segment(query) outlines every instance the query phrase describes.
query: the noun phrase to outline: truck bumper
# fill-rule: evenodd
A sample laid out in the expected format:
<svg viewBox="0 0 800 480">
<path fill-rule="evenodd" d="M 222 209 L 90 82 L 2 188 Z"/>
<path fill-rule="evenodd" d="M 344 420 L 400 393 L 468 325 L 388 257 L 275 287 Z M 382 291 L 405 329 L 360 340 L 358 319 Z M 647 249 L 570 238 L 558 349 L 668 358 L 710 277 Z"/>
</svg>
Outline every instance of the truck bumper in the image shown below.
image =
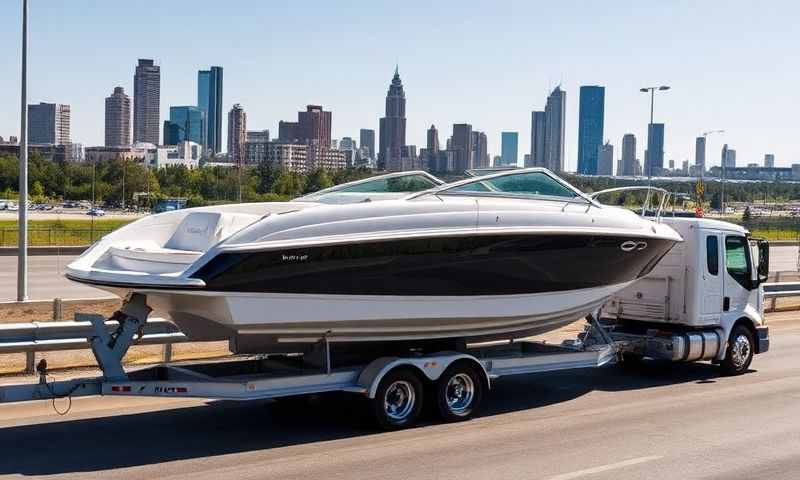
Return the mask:
<svg viewBox="0 0 800 480">
<path fill-rule="evenodd" d="M 759 353 L 757 354 L 768 352 L 770 343 L 769 334 L 769 330 L 768 326 L 760 326 L 756 328 L 757 336 L 757 349 L 755 353 Z"/>
</svg>

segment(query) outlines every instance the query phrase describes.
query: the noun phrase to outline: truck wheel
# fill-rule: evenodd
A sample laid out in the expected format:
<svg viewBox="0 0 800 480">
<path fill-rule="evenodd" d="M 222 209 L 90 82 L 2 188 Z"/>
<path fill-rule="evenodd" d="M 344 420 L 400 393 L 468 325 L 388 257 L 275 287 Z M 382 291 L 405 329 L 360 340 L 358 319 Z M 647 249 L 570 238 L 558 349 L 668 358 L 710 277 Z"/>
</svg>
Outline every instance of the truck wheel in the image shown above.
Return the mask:
<svg viewBox="0 0 800 480">
<path fill-rule="evenodd" d="M 749 329 L 742 325 L 738 325 L 732 331 L 729 339 L 725 358 L 721 363 L 721 367 L 726 375 L 738 375 L 743 373 L 748 370 L 752 360 L 754 352 L 754 341 L 753 336 Z"/>
<path fill-rule="evenodd" d="M 482 373 L 475 366 L 465 363 L 460 363 L 450 366 L 441 376 L 436 384 L 437 405 L 441 418 L 446 422 L 455 422 L 469 419 L 479 407 L 482 400 L 484 385 Z"/>
<path fill-rule="evenodd" d="M 405 369 L 400 369 L 388 373 L 380 382 L 375 397 L 372 401 L 373 411 L 375 418 L 380 427 L 387 430 L 395 430 L 405 428 L 414 424 L 419 417 L 423 404 L 423 386 L 418 376 L 412 371 Z"/>
</svg>

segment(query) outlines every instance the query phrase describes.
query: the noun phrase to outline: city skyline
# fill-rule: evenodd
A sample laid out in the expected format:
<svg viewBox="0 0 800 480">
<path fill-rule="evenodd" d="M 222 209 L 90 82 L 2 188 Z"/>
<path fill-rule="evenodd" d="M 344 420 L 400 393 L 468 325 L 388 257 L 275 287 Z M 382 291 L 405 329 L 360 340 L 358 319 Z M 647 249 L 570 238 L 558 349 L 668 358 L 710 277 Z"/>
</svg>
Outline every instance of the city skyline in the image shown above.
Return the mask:
<svg viewBox="0 0 800 480">
<path fill-rule="evenodd" d="M 442 39 L 456 28 L 444 16 L 450 5 L 444 3 L 427 10 L 412 1 L 397 16 L 397 25 L 377 27 L 390 13 L 387 6 L 375 5 L 265 8 L 257 5 L 242 21 L 237 44 L 244 42 L 241 53 L 222 35 L 197 37 L 190 50 L 178 42 L 162 42 L 141 33 L 151 28 L 148 15 L 158 7 L 142 8 L 119 22 L 120 6 L 96 5 L 84 9 L 79 5 L 31 4 L 31 38 L 29 103 L 48 102 L 72 105 L 72 140 L 89 145 L 103 144 L 103 100 L 117 84 L 132 93 L 132 67 L 138 58 L 154 58 L 161 67 L 161 121 L 170 105 L 193 105 L 197 69 L 210 64 L 223 65 L 227 71 L 224 111 L 236 103 L 244 104 L 254 128 L 275 130 L 279 119 L 288 118 L 299 104 L 326 104 L 337 115 L 333 137 L 356 136 L 360 128 L 376 129 L 381 112 L 387 76 L 398 59 L 408 94 L 407 144 L 424 145 L 427 126 L 466 123 L 496 139 L 503 130 L 520 131 L 520 150 L 527 153 L 531 111 L 540 108 L 541 98 L 558 83 L 567 91 L 565 169 L 577 169 L 578 91 L 581 85 L 596 84 L 606 86 L 606 137 L 618 148 L 624 133 L 634 133 L 640 141 L 637 155 L 642 160 L 650 105 L 637 88 L 651 84 L 666 83 L 674 88 L 655 100 L 655 123 L 666 123 L 665 161 L 693 160 L 695 138 L 704 131 L 720 128 L 727 132 L 708 139 L 708 151 L 718 151 L 724 143 L 735 144 L 742 164 L 761 161 L 765 153 L 774 153 L 776 167 L 799 161 L 800 154 L 792 143 L 792 105 L 799 103 L 797 66 L 785 65 L 792 26 L 788 19 L 798 7 L 785 2 L 758 9 L 739 2 L 722 11 L 706 5 L 685 5 L 609 6 L 595 26 L 577 4 L 566 3 L 563 14 L 544 4 L 493 9 L 488 16 L 469 15 L 468 22 L 482 22 L 493 32 L 502 22 L 508 34 L 502 41 L 483 35 L 480 40 Z M 326 36 L 343 14 L 363 9 L 364 21 L 351 39 L 335 35 L 315 50 L 303 35 L 290 42 L 277 41 L 289 30 L 300 33 L 309 17 L 332 20 L 321 26 L 320 35 Z M 0 80 L 1 136 L 18 135 L 18 75 L 9 75 Z M 440 27 L 435 35 L 426 31 L 395 46 L 379 48 L 362 40 L 373 34 L 394 35 L 428 16 Z M 0 63 L 8 72 L 19 72 L 18 26 L 19 6 L 11 3 L 5 11 L 11 21 L 0 37 L 12 50 Z M 522 21 L 540 10 L 565 23 L 557 44 L 541 41 L 546 32 L 529 32 Z M 201 1 L 206 7 L 190 30 L 213 31 L 226 9 Z M 758 49 L 743 40 L 720 34 L 733 24 L 752 32 L 770 30 Z M 779 67 L 789 69 L 771 81 L 770 94 L 764 96 L 755 74 Z M 165 21 L 185 15 L 188 3 L 177 1 L 158 11 Z M 84 63 L 80 72 L 53 83 L 46 72 Z M 679 31 L 646 21 L 655 15 L 669 19 L 683 18 Z M 275 22 L 275 32 L 265 33 L 255 27 L 261 14 Z M 631 27 L 624 36 L 606 31 L 620 21 Z M 462 75 L 474 71 L 474 54 L 484 63 L 485 75 Z M 342 64 L 340 52 L 348 50 L 364 53 Z M 638 45 L 629 39 L 642 32 L 654 40 Z M 447 66 L 447 75 L 429 75 L 432 65 Z M 52 31 L 47 26 L 55 21 L 76 27 Z M 508 45 L 503 55 L 488 55 L 500 42 Z M 174 35 L 188 32 L 190 25 L 176 22 Z M 472 92 L 491 101 L 463 101 Z M 527 66 L 513 60 L 519 56 L 538 60 Z M 102 26 L 96 30 L 80 28 L 86 21 Z M 708 157 L 708 167 L 718 164 L 718 155 Z M 490 153 L 497 154 L 500 146 L 492 141 Z M 592 37 L 605 39 L 594 46 Z M 501 80 L 494 73 L 505 72 Z"/>
</svg>

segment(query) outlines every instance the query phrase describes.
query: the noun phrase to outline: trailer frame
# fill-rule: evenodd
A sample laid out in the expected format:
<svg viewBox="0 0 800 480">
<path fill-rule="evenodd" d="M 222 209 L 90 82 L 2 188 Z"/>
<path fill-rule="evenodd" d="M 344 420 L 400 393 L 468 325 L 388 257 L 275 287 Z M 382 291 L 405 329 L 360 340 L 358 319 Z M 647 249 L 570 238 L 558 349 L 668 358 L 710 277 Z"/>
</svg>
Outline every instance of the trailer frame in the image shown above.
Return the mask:
<svg viewBox="0 0 800 480">
<path fill-rule="evenodd" d="M 509 340 L 466 346 L 462 351 L 410 352 L 406 355 L 375 356 L 355 365 L 336 366 L 332 361 L 331 345 L 325 337 L 321 340 L 313 361 L 306 361 L 303 355 L 260 355 L 208 361 L 178 362 L 125 370 L 122 363 L 124 355 L 140 336 L 150 311 L 141 295 L 133 295 L 110 319 L 118 321 L 117 329 L 109 333 L 105 317 L 98 315 L 78 314 L 75 320 L 91 322 L 93 332 L 87 340 L 102 372 L 101 376 L 51 381 L 44 359 L 37 366 L 39 382 L 0 386 L 0 403 L 66 398 L 95 395 L 110 396 L 143 396 L 243 401 L 334 392 L 347 392 L 364 396 L 379 407 L 389 401 L 376 397 L 391 395 L 381 390 L 385 380 L 396 372 L 418 377 L 418 383 L 435 386 L 447 381 L 442 391 L 471 386 L 479 404 L 482 391 L 490 389 L 493 381 L 504 376 L 598 367 L 617 362 L 618 346 L 597 319 L 599 314 L 589 315 L 583 333 L 559 345 L 523 340 Z M 388 424 L 379 420 L 386 428 L 405 427 L 412 423 Z M 468 418 L 478 408 L 476 403 L 463 418 L 457 415 L 450 420 Z M 462 383 L 451 386 L 454 377 Z"/>
</svg>

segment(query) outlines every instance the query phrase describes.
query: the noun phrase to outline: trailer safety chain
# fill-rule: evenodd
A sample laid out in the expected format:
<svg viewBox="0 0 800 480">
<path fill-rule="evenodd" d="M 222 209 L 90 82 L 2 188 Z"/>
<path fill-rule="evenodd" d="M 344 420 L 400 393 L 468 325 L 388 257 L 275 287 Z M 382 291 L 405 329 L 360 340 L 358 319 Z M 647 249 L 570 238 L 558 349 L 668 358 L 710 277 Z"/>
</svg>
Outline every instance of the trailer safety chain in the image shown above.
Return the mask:
<svg viewBox="0 0 800 480">
<path fill-rule="evenodd" d="M 61 394 L 57 394 L 54 390 L 51 384 L 55 382 L 55 378 L 47 375 L 47 364 L 46 359 L 41 359 L 37 365 L 36 369 L 40 377 L 40 384 L 45 386 L 50 394 L 51 398 L 52 408 L 58 415 L 63 416 L 70 412 L 72 405 L 72 394 L 84 384 L 76 384 L 65 393 Z M 56 399 L 68 398 L 68 403 L 66 409 L 61 412 L 56 405 Z M 50 381 L 48 383 L 48 377 Z"/>
</svg>

